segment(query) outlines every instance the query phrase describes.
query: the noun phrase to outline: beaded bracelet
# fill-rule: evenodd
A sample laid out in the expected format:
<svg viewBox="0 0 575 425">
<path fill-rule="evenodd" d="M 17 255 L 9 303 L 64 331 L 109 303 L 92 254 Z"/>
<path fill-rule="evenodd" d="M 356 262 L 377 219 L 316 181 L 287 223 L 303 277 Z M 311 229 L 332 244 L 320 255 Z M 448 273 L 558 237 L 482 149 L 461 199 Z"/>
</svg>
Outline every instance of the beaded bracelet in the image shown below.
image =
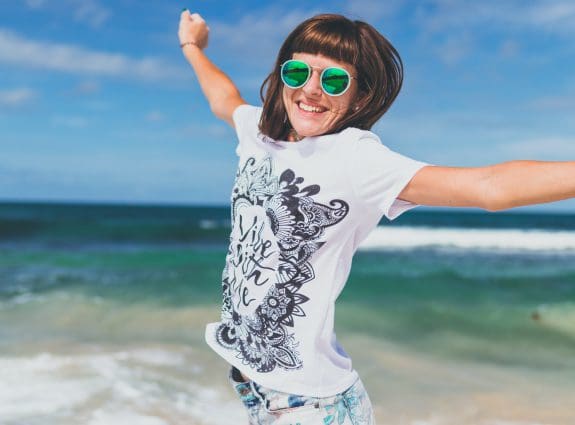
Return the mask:
<svg viewBox="0 0 575 425">
<path fill-rule="evenodd" d="M 198 44 L 196 42 L 190 41 L 188 41 L 180 44 L 180 48 L 182 48 L 186 46 L 187 45 L 194 45 L 199 48 Z"/>
</svg>

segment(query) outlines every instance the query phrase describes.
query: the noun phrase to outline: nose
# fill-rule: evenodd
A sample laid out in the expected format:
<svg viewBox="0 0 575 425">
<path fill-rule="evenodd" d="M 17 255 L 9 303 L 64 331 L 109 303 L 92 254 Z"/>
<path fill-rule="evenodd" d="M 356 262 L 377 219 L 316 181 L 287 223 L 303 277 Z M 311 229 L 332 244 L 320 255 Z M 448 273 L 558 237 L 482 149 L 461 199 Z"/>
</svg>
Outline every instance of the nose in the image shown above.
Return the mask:
<svg viewBox="0 0 575 425">
<path fill-rule="evenodd" d="M 321 86 L 320 75 L 321 73 L 317 70 L 312 68 L 312 73 L 309 79 L 302 89 L 305 94 L 310 97 L 316 97 L 321 96 L 322 91 Z"/>
</svg>

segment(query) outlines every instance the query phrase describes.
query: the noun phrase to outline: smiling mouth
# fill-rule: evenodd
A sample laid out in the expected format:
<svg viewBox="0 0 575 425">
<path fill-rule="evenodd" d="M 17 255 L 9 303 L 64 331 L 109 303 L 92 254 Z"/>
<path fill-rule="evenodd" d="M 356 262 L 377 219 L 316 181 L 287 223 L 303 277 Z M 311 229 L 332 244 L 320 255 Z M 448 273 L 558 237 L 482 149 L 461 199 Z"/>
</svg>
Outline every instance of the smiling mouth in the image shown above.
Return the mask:
<svg viewBox="0 0 575 425">
<path fill-rule="evenodd" d="M 319 106 L 315 106 L 309 105 L 301 101 L 296 102 L 296 103 L 299 109 L 305 112 L 320 113 L 327 111 L 327 108 Z"/>
</svg>

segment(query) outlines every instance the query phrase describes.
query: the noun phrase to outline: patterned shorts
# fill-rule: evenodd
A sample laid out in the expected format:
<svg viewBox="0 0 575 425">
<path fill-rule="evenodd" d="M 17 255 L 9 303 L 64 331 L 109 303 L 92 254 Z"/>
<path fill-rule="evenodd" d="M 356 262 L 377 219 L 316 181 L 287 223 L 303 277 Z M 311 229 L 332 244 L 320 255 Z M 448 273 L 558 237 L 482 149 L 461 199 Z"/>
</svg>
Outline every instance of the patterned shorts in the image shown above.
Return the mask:
<svg viewBox="0 0 575 425">
<path fill-rule="evenodd" d="M 227 377 L 247 410 L 250 425 L 375 425 L 375 419 L 370 400 L 361 380 L 358 378 L 354 384 L 344 391 L 335 395 L 327 397 L 316 397 L 297 395 L 276 391 L 260 385 L 251 380 L 245 382 L 236 368 L 232 366 Z"/>
</svg>

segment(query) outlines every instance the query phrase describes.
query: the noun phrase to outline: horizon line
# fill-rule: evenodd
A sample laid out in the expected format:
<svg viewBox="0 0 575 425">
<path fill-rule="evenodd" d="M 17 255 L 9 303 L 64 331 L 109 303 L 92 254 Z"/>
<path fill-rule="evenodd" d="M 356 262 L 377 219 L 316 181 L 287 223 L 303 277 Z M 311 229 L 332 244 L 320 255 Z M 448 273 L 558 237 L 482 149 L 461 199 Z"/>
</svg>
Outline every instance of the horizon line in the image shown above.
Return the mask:
<svg viewBox="0 0 575 425">
<path fill-rule="evenodd" d="M 63 199 L 20 199 L 0 198 L 0 205 L 15 204 L 19 204 L 23 205 L 30 204 L 74 205 L 110 206 L 156 207 L 189 208 L 189 207 L 202 208 L 230 208 L 230 204 L 210 204 L 196 203 L 176 202 L 148 201 L 140 201 L 96 200 L 81 200 L 75 199 L 71 200 Z M 470 214 L 494 214 L 492 213 L 511 215 L 540 214 L 555 215 L 575 215 L 575 211 L 542 209 L 540 206 L 531 206 L 517 207 L 509 210 L 492 212 L 475 207 L 451 207 L 429 206 L 421 205 L 409 212 L 417 213 L 418 211 L 423 212 L 436 212 L 441 213 L 450 212 L 454 212 Z M 528 208 L 528 210 L 515 210 L 519 208 Z"/>
</svg>

